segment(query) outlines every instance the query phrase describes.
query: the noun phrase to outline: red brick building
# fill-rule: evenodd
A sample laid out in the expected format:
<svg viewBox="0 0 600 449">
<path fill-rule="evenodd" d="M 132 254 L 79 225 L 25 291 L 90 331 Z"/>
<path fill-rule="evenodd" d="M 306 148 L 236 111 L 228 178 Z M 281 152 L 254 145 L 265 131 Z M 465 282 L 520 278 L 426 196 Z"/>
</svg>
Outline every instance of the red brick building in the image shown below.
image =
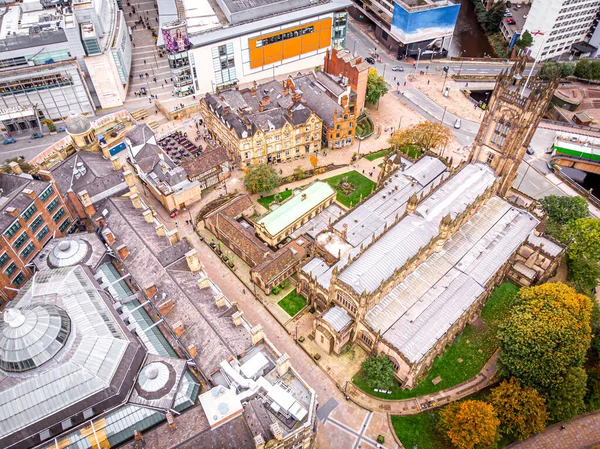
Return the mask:
<svg viewBox="0 0 600 449">
<path fill-rule="evenodd" d="M 51 238 L 64 236 L 72 223 L 72 217 L 54 182 L 33 179 L 28 175 L 22 175 L 18 164 L 12 162 L 11 167 L 16 174 L 0 174 L 0 310 L 10 300 L 16 296 L 18 290 L 32 275 L 31 261 Z"/>
<path fill-rule="evenodd" d="M 349 85 L 356 95 L 356 104 L 355 114 L 358 116 L 364 108 L 369 68 L 369 64 L 360 57 L 355 57 L 347 50 L 327 50 L 325 57 L 323 70 L 326 73 L 339 80 L 342 85 Z"/>
</svg>

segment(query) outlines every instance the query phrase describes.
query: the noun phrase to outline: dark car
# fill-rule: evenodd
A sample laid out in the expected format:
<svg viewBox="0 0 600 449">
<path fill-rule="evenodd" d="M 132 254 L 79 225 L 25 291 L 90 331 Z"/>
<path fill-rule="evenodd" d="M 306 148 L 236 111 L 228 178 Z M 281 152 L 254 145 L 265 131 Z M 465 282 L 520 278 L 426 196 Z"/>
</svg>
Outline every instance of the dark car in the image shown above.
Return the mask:
<svg viewBox="0 0 600 449">
<path fill-rule="evenodd" d="M 43 136 L 43 134 L 39 133 L 35 133 L 30 136 L 31 139 L 35 139 L 42 138 Z"/>
<path fill-rule="evenodd" d="M 366 57 L 365 60 L 366 61 L 370 64 L 375 64 L 375 60 L 374 58 L 369 56 L 370 57 Z"/>
<path fill-rule="evenodd" d="M 4 139 L 2 143 L 5 145 L 14 143 L 17 141 L 13 138 L 6 138 L 8 139 Z"/>
</svg>

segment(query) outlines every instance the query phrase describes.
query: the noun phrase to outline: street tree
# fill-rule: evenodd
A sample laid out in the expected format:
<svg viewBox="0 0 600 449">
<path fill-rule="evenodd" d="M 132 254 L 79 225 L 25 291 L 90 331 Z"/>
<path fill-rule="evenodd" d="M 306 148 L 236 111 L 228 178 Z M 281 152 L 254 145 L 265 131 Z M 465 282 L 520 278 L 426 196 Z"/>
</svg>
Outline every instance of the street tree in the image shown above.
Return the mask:
<svg viewBox="0 0 600 449">
<path fill-rule="evenodd" d="M 570 62 L 566 62 L 568 63 L 563 63 L 561 66 L 561 78 L 565 78 L 574 74 L 575 68 L 575 64 L 574 64 Z"/>
<path fill-rule="evenodd" d="M 426 121 L 406 128 L 395 131 L 387 142 L 396 150 L 413 146 L 422 151 L 427 151 L 436 148 L 441 148 L 447 145 L 452 140 L 452 133 L 448 128 L 436 122 Z"/>
<path fill-rule="evenodd" d="M 568 420 L 582 413 L 587 409 L 584 400 L 587 393 L 587 375 L 585 370 L 581 367 L 571 367 L 568 371 L 563 382 L 549 392 L 547 405 L 552 419 L 556 421 Z"/>
<path fill-rule="evenodd" d="M 251 165 L 245 169 L 245 175 L 243 179 L 246 189 L 251 193 L 265 193 L 269 192 L 280 185 L 280 179 L 275 169 L 265 164 L 258 164 L 256 165 Z"/>
<path fill-rule="evenodd" d="M 294 168 L 293 173 L 296 180 L 300 180 L 305 178 L 306 177 L 306 173 L 304 169 L 303 169 L 301 165 L 299 165 Z"/>
<path fill-rule="evenodd" d="M 497 429 L 500 423 L 491 404 L 482 401 L 472 400 L 464 400 L 466 401 L 453 402 L 442 409 L 439 415 L 439 423 L 454 446 L 458 449 L 472 449 L 477 446 L 480 447 L 486 447 L 495 442 L 496 438 Z"/>
<path fill-rule="evenodd" d="M 539 70 L 538 75 L 542 80 L 549 81 L 560 75 L 561 70 L 561 66 L 559 63 L 552 61 L 546 61 Z"/>
<path fill-rule="evenodd" d="M 551 235 L 555 236 L 560 239 L 560 234 L 566 224 L 573 220 L 589 217 L 589 210 L 587 202 L 582 196 L 563 196 L 551 195 L 541 199 L 539 203 L 548 217 L 548 223 L 546 228 L 546 232 Z"/>
<path fill-rule="evenodd" d="M 591 72 L 590 61 L 586 59 L 582 59 L 577 62 L 577 63 L 575 67 L 574 74 L 576 77 L 586 79 L 591 79 Z"/>
<path fill-rule="evenodd" d="M 310 162 L 313 168 L 316 168 L 318 166 L 319 160 L 317 156 L 313 154 L 313 155 L 310 156 Z"/>
<path fill-rule="evenodd" d="M 367 102 L 373 105 L 377 104 L 382 96 L 386 94 L 388 90 L 387 84 L 384 78 L 378 74 L 376 69 L 370 69 L 367 80 L 366 97 Z"/>
<path fill-rule="evenodd" d="M 367 383 L 370 388 L 386 389 L 391 389 L 394 382 L 394 370 L 393 365 L 389 358 L 383 354 L 379 356 L 373 356 L 367 359 L 362 363 L 362 367 L 367 377 Z"/>
<path fill-rule="evenodd" d="M 572 288 L 562 283 L 547 283 L 538 286 L 521 289 L 515 300 L 515 304 L 509 317 L 500 325 L 497 337 L 500 348 L 498 366 L 500 377 L 505 379 L 515 376 L 523 385 L 533 387 L 544 395 L 564 381 L 569 368 L 582 366 L 591 340 L 591 331 L 590 322 L 592 307 L 591 299 L 585 295 L 579 294 Z"/>
<path fill-rule="evenodd" d="M 531 46 L 533 42 L 533 38 L 531 34 L 526 30 L 517 41 L 516 45 L 520 50 L 524 50 L 526 48 Z"/>
<path fill-rule="evenodd" d="M 567 262 L 568 271 L 567 272 L 567 280 L 577 292 L 593 297 L 593 290 L 598 284 L 600 280 L 600 263 L 596 260 L 591 260 L 581 257 L 576 257 L 574 258 L 568 257 Z"/>
<path fill-rule="evenodd" d="M 534 389 L 530 387 L 522 387 L 517 379 L 513 377 L 510 380 L 504 381 L 497 387 L 491 390 L 491 401 L 500 423 L 500 429 L 501 433 L 511 436 L 519 440 L 524 440 L 528 438 L 533 434 L 538 433 L 543 431 L 549 416 L 547 411 L 545 399 Z"/>
</svg>

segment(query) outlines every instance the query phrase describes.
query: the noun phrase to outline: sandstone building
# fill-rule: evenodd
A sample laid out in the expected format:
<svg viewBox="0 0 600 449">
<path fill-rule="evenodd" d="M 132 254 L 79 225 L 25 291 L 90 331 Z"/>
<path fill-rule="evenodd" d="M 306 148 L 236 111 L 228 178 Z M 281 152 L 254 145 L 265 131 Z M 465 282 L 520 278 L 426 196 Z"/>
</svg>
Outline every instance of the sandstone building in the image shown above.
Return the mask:
<svg viewBox="0 0 600 449">
<path fill-rule="evenodd" d="M 455 169 L 430 156 L 425 156 L 414 163 L 395 169 L 397 156 L 389 157 L 384 164 L 378 190 L 352 210 L 347 212 L 315 237 L 315 257 L 300 269 L 298 290 L 321 312 L 314 322 L 315 342 L 327 352 L 339 353 L 346 344 L 359 344 L 372 354 L 384 354 L 392 361 L 397 379 L 406 387 L 412 387 L 415 381 L 463 328 L 480 310 L 492 290 L 510 272 L 519 271 L 521 284 L 543 280 L 556 267 L 564 248 L 535 231 L 539 222 L 532 214 L 503 199 L 512 186 L 518 165 L 530 140 L 541 113 L 550 100 L 555 84 L 545 85 L 536 80 L 529 89 L 523 89 L 522 70 L 524 65 L 520 63 L 501 75 L 469 162 Z"/>
</svg>

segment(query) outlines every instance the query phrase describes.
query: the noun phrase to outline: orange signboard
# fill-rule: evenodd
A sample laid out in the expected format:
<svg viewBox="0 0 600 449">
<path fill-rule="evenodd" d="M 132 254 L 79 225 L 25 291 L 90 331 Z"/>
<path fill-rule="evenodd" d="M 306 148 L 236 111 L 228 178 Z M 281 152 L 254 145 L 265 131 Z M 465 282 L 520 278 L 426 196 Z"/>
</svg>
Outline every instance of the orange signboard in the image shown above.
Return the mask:
<svg viewBox="0 0 600 449">
<path fill-rule="evenodd" d="M 321 49 L 326 48 L 331 45 L 331 18 L 316 21 L 249 39 L 250 67 L 254 69 L 259 67 L 277 62 Z"/>
</svg>

